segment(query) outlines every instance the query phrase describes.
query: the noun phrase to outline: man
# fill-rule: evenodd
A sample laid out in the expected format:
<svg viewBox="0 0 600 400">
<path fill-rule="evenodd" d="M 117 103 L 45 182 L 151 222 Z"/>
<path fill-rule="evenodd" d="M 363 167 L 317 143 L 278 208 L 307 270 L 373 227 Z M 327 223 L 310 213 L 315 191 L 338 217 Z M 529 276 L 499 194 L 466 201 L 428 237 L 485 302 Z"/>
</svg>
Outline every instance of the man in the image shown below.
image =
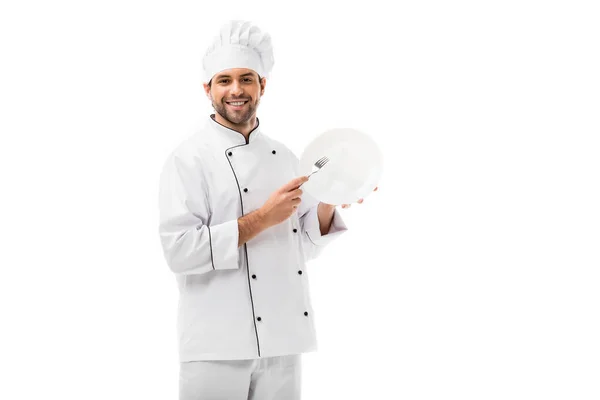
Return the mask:
<svg viewBox="0 0 600 400">
<path fill-rule="evenodd" d="M 178 331 L 180 370 L 179 398 L 187 400 L 196 399 L 258 400 L 277 399 L 300 399 L 300 354 L 316 350 L 315 330 L 308 286 L 306 262 L 318 256 L 326 245 L 348 230 L 335 206 L 318 202 L 299 188 L 309 178 L 299 175 L 297 158 L 286 146 L 262 133 L 256 113 L 270 71 L 274 63 L 270 36 L 248 22 L 234 21 L 224 26 L 203 60 L 206 82 L 203 87 L 216 112 L 208 118 L 203 129 L 186 140 L 169 155 L 160 176 L 160 236 L 165 258 L 177 281 L 179 290 Z"/>
</svg>

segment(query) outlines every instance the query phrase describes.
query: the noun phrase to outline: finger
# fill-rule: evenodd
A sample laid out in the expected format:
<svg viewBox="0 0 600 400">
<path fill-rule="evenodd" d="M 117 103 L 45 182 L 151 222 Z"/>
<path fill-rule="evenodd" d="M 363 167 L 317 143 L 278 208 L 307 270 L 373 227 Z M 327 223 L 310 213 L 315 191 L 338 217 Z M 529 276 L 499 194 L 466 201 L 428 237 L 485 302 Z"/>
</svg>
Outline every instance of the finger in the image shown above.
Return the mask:
<svg viewBox="0 0 600 400">
<path fill-rule="evenodd" d="M 308 180 L 308 176 L 302 176 L 295 178 L 288 182 L 288 183 L 281 187 L 282 192 L 286 192 L 297 189 L 297 188 Z"/>
<path fill-rule="evenodd" d="M 359 204 L 363 202 L 365 200 L 361 198 L 362 199 L 360 199 L 356 202 L 359 203 Z"/>
<path fill-rule="evenodd" d="M 378 189 L 378 187 L 375 187 L 373 191 L 377 191 Z"/>
<path fill-rule="evenodd" d="M 303 190 L 301 189 L 295 189 L 287 193 L 289 193 L 289 198 L 297 198 L 301 196 L 303 192 Z"/>
</svg>

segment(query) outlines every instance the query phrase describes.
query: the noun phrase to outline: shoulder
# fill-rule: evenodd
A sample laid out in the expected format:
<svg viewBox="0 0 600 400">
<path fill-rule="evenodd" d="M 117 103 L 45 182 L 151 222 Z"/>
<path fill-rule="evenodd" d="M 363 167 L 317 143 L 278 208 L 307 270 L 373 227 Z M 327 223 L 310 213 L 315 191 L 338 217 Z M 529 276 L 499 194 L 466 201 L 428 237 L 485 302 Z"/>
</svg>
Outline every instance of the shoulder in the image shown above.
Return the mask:
<svg viewBox="0 0 600 400">
<path fill-rule="evenodd" d="M 210 144 L 206 134 L 202 129 L 190 135 L 184 139 L 168 153 L 163 163 L 163 171 L 198 170 L 202 164 L 202 160 L 206 158 L 210 153 Z"/>
</svg>

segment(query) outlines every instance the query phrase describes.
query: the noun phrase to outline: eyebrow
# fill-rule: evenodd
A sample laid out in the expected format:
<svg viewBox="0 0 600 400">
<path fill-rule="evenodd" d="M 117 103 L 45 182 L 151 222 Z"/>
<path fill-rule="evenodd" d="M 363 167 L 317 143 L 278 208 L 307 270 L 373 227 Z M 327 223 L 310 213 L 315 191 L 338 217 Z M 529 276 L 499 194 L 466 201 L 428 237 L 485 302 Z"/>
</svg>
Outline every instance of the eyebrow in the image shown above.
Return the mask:
<svg viewBox="0 0 600 400">
<path fill-rule="evenodd" d="M 215 78 L 217 79 L 226 78 L 231 78 L 231 76 L 229 75 L 219 75 Z M 254 77 L 254 73 L 246 73 L 239 76 L 242 77 L 250 76 Z"/>
</svg>

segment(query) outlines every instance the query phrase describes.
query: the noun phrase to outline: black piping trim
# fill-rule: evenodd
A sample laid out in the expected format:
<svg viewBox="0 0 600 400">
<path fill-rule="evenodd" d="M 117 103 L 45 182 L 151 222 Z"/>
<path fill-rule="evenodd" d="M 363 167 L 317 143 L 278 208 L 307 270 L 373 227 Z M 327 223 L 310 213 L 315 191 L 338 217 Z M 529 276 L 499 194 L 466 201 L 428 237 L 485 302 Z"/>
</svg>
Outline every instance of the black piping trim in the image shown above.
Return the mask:
<svg viewBox="0 0 600 400">
<path fill-rule="evenodd" d="M 250 134 L 256 130 L 259 126 L 260 122 L 257 116 L 256 120 L 257 122 L 255 127 L 250 131 L 248 135 L 248 139 L 246 139 L 242 133 L 225 126 L 221 124 L 214 118 L 213 118 L 215 114 L 211 114 L 210 119 L 214 122 L 218 124 L 222 127 L 242 135 L 247 142 L 246 144 L 248 144 Z M 236 147 L 243 146 L 241 145 L 237 145 L 239 146 L 235 146 L 228 149 L 226 149 L 226 151 Z M 235 176 L 235 171 L 234 174 Z M 239 183 L 238 186 L 239 188 Z"/>
<path fill-rule="evenodd" d="M 207 228 L 209 233 L 209 242 L 211 253 L 211 261 L 213 269 L 214 271 L 215 269 L 214 265 L 213 252 L 212 243 L 210 227 L 207 224 Z"/>
<path fill-rule="evenodd" d="M 244 242 L 244 251 L 247 268 L 247 272 L 248 284 L 252 308 L 253 320 L 255 331 L 257 343 L 258 355 L 260 358 L 260 347 L 257 327 L 256 324 L 256 318 L 253 301 L 249 269 L 248 255 L 247 246 Z M 240 188 L 238 179 L 234 169 L 229 158 L 227 154 L 228 151 L 234 148 L 247 145 L 248 144 L 244 144 L 235 146 L 226 149 L 224 154 L 228 161 L 231 169 L 234 175 L 240 198 L 242 216 L 243 214 L 244 216 L 243 201 Z"/>
<path fill-rule="evenodd" d="M 305 232 L 307 237 L 308 237 L 312 244 L 316 246 L 318 246 L 312 239 L 310 236 L 311 235 L 307 232 L 309 231 Z"/>
</svg>

